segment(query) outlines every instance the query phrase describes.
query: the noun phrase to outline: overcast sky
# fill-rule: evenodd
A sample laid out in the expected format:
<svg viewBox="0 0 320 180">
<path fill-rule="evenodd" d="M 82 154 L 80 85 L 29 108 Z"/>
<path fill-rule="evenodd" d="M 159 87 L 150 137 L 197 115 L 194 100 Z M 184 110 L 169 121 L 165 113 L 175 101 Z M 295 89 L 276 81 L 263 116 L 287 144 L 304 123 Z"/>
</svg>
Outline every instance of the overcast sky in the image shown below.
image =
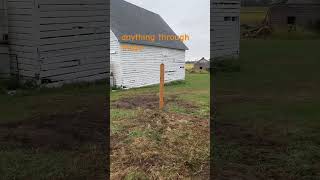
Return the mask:
<svg viewBox="0 0 320 180">
<path fill-rule="evenodd" d="M 175 32 L 178 35 L 188 34 L 190 36 L 190 40 L 185 42 L 189 49 L 186 54 L 186 61 L 194 60 L 198 60 L 203 57 L 209 59 L 210 43 L 210 4 L 210 0 L 126 0 L 126 1 L 139 6 L 156 13 L 160 15 L 170 26 Z"/>
</svg>

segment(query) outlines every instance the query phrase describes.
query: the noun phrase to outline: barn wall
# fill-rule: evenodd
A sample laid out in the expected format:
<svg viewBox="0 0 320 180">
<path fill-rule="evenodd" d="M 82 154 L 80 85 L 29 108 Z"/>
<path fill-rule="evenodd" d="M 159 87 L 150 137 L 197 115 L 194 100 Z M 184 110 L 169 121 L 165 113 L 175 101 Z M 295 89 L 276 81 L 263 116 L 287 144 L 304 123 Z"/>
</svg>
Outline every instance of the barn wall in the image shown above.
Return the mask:
<svg viewBox="0 0 320 180">
<path fill-rule="evenodd" d="M 108 16 L 107 5 L 107 1 L 103 0 L 39 0 L 39 9 L 37 13 L 39 14 L 39 34 L 40 38 L 39 45 L 39 55 L 41 62 L 41 73 L 40 78 L 51 82 L 59 82 L 88 81 L 100 79 L 105 79 L 107 76 L 107 70 L 108 42 L 107 35 L 108 27 L 107 23 Z"/>
<path fill-rule="evenodd" d="M 0 78 L 6 78 L 10 76 L 10 65 L 9 54 L 9 50 L 7 44 L 1 44 L 0 42 Z"/>
<path fill-rule="evenodd" d="M 113 74 L 114 80 L 114 85 L 119 86 L 121 86 L 122 81 L 121 76 L 121 61 L 120 52 L 121 54 L 120 47 L 120 43 L 119 43 L 117 38 L 114 33 L 110 30 L 110 65 L 110 69 Z"/>
<path fill-rule="evenodd" d="M 238 1 L 218 0 L 214 0 L 211 4 L 211 10 L 213 14 L 211 21 L 211 35 L 213 39 L 211 46 L 212 50 L 211 55 L 212 53 L 213 58 L 228 56 L 238 56 L 239 54 L 240 27 L 240 2 Z"/>
<path fill-rule="evenodd" d="M 160 79 L 160 64 L 163 63 L 165 64 L 165 81 L 168 82 L 185 79 L 185 50 L 180 50 L 172 49 L 150 46 L 144 46 L 144 50 L 134 52 L 123 49 L 121 49 L 121 53 L 122 85 L 127 88 L 140 87 L 149 85 L 158 84 Z M 124 45 L 129 45 L 128 43 Z"/>
<path fill-rule="evenodd" d="M 207 62 L 199 62 L 195 63 L 193 69 L 197 71 L 208 71 L 210 67 L 209 61 Z M 199 68 L 202 67 L 202 69 Z"/>
<path fill-rule="evenodd" d="M 109 29 L 108 5 L 106 0 L 8 0 L 8 26 L 11 63 L 14 68 L 15 72 L 24 77 L 31 77 L 43 83 L 66 83 L 78 81 L 92 81 L 100 79 L 106 79 L 108 71 Z"/>
<path fill-rule="evenodd" d="M 320 21 L 320 6 L 316 6 L 306 5 L 305 6 L 301 5 L 297 5 L 293 6 L 293 5 L 289 6 L 285 5 L 277 5 L 279 6 L 274 6 L 270 8 L 269 16 L 270 20 L 271 26 L 276 27 L 287 27 L 287 17 L 290 16 L 295 16 L 296 18 L 296 24 L 300 26 L 307 26 L 311 24 L 315 24 L 318 21 Z"/>
<path fill-rule="evenodd" d="M 6 0 L 0 0 L 0 78 L 7 77 L 10 75 L 10 70 L 9 51 L 7 42 L 3 38 L 6 33 L 7 35 L 8 24 L 7 13 L 7 9 Z"/>
<path fill-rule="evenodd" d="M 21 1 L 17 0 L 8 0 L 7 4 L 8 22 L 8 32 L 10 55 L 11 61 L 12 73 L 17 74 L 21 76 L 28 77 L 35 77 L 39 75 L 39 64 L 36 58 L 37 56 L 36 40 L 34 39 L 33 22 L 34 16 L 33 11 L 35 5 L 32 0 L 25 0 Z"/>
<path fill-rule="evenodd" d="M 8 27 L 7 22 L 8 24 L 7 20 L 8 22 L 7 15 L 7 5 L 6 0 L 0 0 L 0 40 L 3 40 L 3 34 L 6 34 L 8 30 L 7 29 Z"/>
</svg>

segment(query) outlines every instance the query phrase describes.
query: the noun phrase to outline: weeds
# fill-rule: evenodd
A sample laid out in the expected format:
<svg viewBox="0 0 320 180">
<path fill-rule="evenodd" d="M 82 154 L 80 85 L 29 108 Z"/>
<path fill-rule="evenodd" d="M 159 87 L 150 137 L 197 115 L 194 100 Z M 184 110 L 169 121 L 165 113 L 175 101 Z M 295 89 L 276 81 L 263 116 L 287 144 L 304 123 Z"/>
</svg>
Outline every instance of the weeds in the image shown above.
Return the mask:
<svg viewBox="0 0 320 180">
<path fill-rule="evenodd" d="M 130 120 L 116 120 L 115 124 L 122 124 L 119 126 L 124 127 L 124 131 L 120 134 L 111 138 L 116 140 L 111 144 L 112 148 L 111 161 L 112 162 L 111 169 L 112 174 L 110 179 L 132 179 L 136 178 L 157 179 L 161 178 L 170 179 L 182 179 L 189 178 L 208 173 L 206 168 L 209 157 L 209 128 L 208 121 L 196 119 L 191 116 L 175 114 L 151 110 L 140 110 L 137 116 Z M 119 142 L 125 142 L 128 144 L 123 144 Z"/>
</svg>

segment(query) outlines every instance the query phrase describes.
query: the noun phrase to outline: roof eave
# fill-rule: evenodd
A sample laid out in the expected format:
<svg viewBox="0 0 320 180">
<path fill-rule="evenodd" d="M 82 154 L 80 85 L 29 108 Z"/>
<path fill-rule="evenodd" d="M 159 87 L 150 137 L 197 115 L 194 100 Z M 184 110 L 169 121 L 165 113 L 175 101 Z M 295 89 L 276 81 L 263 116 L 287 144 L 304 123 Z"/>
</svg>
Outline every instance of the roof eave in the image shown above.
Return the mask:
<svg viewBox="0 0 320 180">
<path fill-rule="evenodd" d="M 182 44 L 186 47 L 180 47 L 182 48 L 176 47 L 166 46 L 158 44 L 154 44 L 142 43 L 137 42 L 123 41 L 118 39 L 119 42 L 122 43 L 130 44 L 141 45 L 146 46 L 159 47 L 172 49 L 183 50 L 189 50 L 189 49 L 186 45 Z"/>
</svg>

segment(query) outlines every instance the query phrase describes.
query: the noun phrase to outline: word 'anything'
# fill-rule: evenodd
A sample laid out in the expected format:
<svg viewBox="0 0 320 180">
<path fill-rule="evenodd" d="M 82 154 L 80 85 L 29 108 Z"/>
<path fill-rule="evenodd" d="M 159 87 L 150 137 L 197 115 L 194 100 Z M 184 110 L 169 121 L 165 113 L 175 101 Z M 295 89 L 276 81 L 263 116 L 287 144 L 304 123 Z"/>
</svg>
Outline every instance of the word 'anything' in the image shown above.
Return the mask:
<svg viewBox="0 0 320 180">
<path fill-rule="evenodd" d="M 155 42 L 156 40 L 163 41 L 182 41 L 182 42 L 190 40 L 190 36 L 186 34 L 178 36 L 179 35 L 169 35 L 163 34 L 153 35 L 133 34 L 135 35 L 123 35 L 121 36 L 121 40 L 126 41 L 132 41 L 130 42 L 139 41 L 144 41 Z"/>
</svg>

